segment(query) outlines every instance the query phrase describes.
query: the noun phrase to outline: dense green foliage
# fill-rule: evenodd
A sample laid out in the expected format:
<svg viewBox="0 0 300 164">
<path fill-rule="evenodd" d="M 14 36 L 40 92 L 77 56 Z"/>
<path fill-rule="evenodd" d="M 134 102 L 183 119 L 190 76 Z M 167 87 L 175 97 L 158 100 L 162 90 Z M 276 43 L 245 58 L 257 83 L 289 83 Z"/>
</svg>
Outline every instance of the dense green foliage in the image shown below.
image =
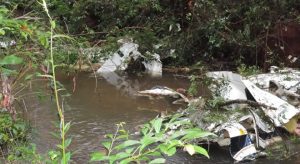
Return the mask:
<svg viewBox="0 0 300 164">
<path fill-rule="evenodd" d="M 183 112 L 165 117 L 159 117 L 152 120 L 141 127 L 140 131 L 140 135 L 137 140 L 129 134 L 123 127 L 124 123 L 118 124 L 116 134 L 107 134 L 108 141 L 103 142 L 102 144 L 105 151 L 92 153 L 91 160 L 94 161 L 105 161 L 111 163 L 118 163 L 125 164 L 134 162 L 139 163 L 143 162 L 150 163 L 165 163 L 166 161 L 165 156 L 172 156 L 176 153 L 178 148 L 182 148 L 190 154 L 190 155 L 199 154 L 209 157 L 208 153 L 205 149 L 198 145 L 199 142 L 216 136 L 212 133 L 204 131 L 194 126 L 187 118 Z"/>
<path fill-rule="evenodd" d="M 87 37 L 93 43 L 97 43 L 101 45 L 112 45 L 119 37 L 126 36 L 133 37 L 135 41 L 139 43 L 141 51 L 155 51 L 159 53 L 167 64 L 185 64 L 196 63 L 200 60 L 210 62 L 216 59 L 223 61 L 228 61 L 233 65 L 244 63 L 251 64 L 260 64 L 265 61 L 272 63 L 279 64 L 276 60 L 277 50 L 269 47 L 266 41 L 268 35 L 273 33 L 276 24 L 282 22 L 299 22 L 299 13 L 300 5 L 297 0 L 272 0 L 231 1 L 199 0 L 142 0 L 138 1 L 126 0 L 99 1 L 91 0 L 68 0 L 64 1 L 56 0 L 51 0 L 49 3 L 49 8 L 54 17 L 59 23 L 61 28 L 67 33 Z M 21 15 L 33 10 L 37 12 L 41 9 L 35 5 L 35 0 L 2 0 L 7 7 L 14 8 L 17 14 Z M 257 59 L 262 59 L 262 54 L 273 54 L 267 57 L 262 61 Z M 158 49 L 154 50 L 153 45 L 161 45 Z M 174 49 L 174 53 L 169 52 Z"/>
<path fill-rule="evenodd" d="M 19 141 L 25 141 L 27 137 L 29 130 L 29 126 L 21 120 L 19 119 L 15 121 L 13 121 L 13 120 L 8 113 L 2 112 L 0 114 L 0 145 L 6 145 L 10 146 L 17 143 Z"/>
</svg>

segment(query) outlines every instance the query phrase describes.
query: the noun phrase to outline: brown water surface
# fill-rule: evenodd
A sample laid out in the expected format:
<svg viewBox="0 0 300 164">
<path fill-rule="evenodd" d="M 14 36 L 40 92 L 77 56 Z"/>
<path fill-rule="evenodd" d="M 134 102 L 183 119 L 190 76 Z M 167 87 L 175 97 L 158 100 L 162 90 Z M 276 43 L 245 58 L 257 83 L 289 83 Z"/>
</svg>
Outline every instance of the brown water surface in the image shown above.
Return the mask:
<svg viewBox="0 0 300 164">
<path fill-rule="evenodd" d="M 72 125 L 70 130 L 67 135 L 72 138 L 72 143 L 70 147 L 73 153 L 72 159 L 73 163 L 88 163 L 89 155 L 93 152 L 101 149 L 100 141 L 103 141 L 105 134 L 114 132 L 117 123 L 126 122 L 126 127 L 129 131 L 134 132 L 135 127 L 152 119 L 162 111 L 170 113 L 174 112 L 180 108 L 184 108 L 184 106 L 173 105 L 168 99 L 152 100 L 135 96 L 135 93 L 140 90 L 149 89 L 156 85 L 167 86 L 174 89 L 179 88 L 188 88 L 189 82 L 187 78 L 181 78 L 170 74 L 166 74 L 161 78 L 152 78 L 148 76 L 116 76 L 116 74 L 107 75 L 103 77 L 97 77 L 97 87 L 95 79 L 91 74 L 82 73 L 76 76 L 76 84 L 75 91 L 70 97 L 64 98 L 64 102 L 65 116 L 67 121 L 71 121 Z M 58 121 L 57 113 L 55 109 L 54 101 L 48 96 L 42 101 L 35 101 L 32 97 L 26 100 L 31 102 L 28 111 L 29 118 L 35 130 L 32 141 L 36 144 L 40 153 L 45 153 L 50 149 L 55 147 L 57 140 L 50 133 L 56 130 L 54 123 Z M 207 163 L 211 164 L 222 163 L 233 163 L 229 153 L 226 149 L 221 149 L 218 147 L 211 147 L 210 150 L 211 159 L 207 159 L 201 156 L 197 156 L 191 157 L 185 153 L 178 153 L 173 157 L 168 159 L 168 163 Z M 73 79 L 74 76 L 68 76 L 64 74 L 60 74 L 58 78 L 68 91 L 72 92 L 74 86 Z M 284 161 L 265 160 L 258 160 L 254 163 L 281 163 Z M 297 163 L 298 159 L 292 159 L 287 163 Z M 205 95 L 206 91 L 202 89 L 201 94 Z"/>
</svg>

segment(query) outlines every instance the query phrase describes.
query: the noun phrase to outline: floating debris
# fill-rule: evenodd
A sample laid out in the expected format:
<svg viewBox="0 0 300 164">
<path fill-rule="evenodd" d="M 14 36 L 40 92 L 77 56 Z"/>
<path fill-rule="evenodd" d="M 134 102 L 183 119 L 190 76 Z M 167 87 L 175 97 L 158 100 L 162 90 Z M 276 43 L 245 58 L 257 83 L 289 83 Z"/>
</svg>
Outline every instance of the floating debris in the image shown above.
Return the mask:
<svg viewBox="0 0 300 164">
<path fill-rule="evenodd" d="M 142 91 L 138 91 L 138 96 L 159 97 L 163 96 L 164 97 L 169 97 L 177 100 L 178 102 L 178 99 L 182 99 L 184 102 L 189 103 L 190 100 L 184 95 L 183 94 L 172 89 L 164 86 L 156 86 L 152 88 L 151 89 Z"/>
</svg>

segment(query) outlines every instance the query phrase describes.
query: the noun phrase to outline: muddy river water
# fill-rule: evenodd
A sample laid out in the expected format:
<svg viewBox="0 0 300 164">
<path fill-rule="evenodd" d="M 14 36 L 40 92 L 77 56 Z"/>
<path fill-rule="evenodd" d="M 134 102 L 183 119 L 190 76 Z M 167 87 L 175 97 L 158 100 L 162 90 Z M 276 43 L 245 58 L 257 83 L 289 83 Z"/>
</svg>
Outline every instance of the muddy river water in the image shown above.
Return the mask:
<svg viewBox="0 0 300 164">
<path fill-rule="evenodd" d="M 166 73 L 162 78 L 155 78 L 147 76 L 119 77 L 112 75 L 110 79 L 106 79 L 102 77 L 98 77 L 96 81 L 92 74 L 83 73 L 76 76 L 76 86 L 74 83 L 73 76 L 68 76 L 62 73 L 58 77 L 59 80 L 71 94 L 71 96 L 64 98 L 64 102 L 65 116 L 67 121 L 71 121 L 72 125 L 70 130 L 68 136 L 72 138 L 72 143 L 70 147 L 73 153 L 72 159 L 72 163 L 88 163 L 91 153 L 102 148 L 99 142 L 103 141 L 105 134 L 114 132 L 117 123 L 126 122 L 126 128 L 131 132 L 135 131 L 135 127 L 150 120 L 160 113 L 165 112 L 171 113 L 184 106 L 173 105 L 170 101 L 165 99 L 155 100 L 151 100 L 135 96 L 136 91 L 148 89 L 156 85 L 167 86 L 174 89 L 179 88 L 188 88 L 189 83 L 188 79 Z M 49 96 L 40 101 L 32 101 L 27 109 L 28 117 L 32 125 L 34 130 L 32 142 L 36 144 L 40 153 L 46 153 L 48 149 L 55 148 L 57 141 L 51 134 L 56 129 L 54 124 L 58 120 L 55 108 L 54 102 Z M 226 149 L 221 149 L 218 147 L 210 147 L 209 152 L 211 159 L 207 159 L 201 156 L 197 156 L 191 157 L 185 153 L 179 152 L 173 157 L 167 159 L 167 163 L 205 163 L 209 164 L 224 163 L 233 163 L 229 153 Z M 282 161 L 265 159 L 258 159 L 252 163 L 300 163 L 300 157 L 295 156 L 294 158 Z M 201 94 L 206 95 L 204 89 Z M 76 89 L 72 92 L 74 85 Z"/>
</svg>

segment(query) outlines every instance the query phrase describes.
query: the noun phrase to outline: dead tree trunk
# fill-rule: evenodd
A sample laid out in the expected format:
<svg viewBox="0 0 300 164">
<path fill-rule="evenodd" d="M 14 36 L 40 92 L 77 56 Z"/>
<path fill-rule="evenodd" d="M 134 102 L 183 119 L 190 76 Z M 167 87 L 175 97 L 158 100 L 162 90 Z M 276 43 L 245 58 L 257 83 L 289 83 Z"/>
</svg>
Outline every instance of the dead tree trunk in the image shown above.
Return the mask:
<svg viewBox="0 0 300 164">
<path fill-rule="evenodd" d="M 15 120 L 16 118 L 16 112 L 13 106 L 14 97 L 12 93 L 11 85 L 11 81 L 7 75 L 1 74 L 1 80 L 2 86 L 1 90 L 2 98 L 0 106 L 5 109 L 10 113 L 12 118 Z"/>
</svg>

